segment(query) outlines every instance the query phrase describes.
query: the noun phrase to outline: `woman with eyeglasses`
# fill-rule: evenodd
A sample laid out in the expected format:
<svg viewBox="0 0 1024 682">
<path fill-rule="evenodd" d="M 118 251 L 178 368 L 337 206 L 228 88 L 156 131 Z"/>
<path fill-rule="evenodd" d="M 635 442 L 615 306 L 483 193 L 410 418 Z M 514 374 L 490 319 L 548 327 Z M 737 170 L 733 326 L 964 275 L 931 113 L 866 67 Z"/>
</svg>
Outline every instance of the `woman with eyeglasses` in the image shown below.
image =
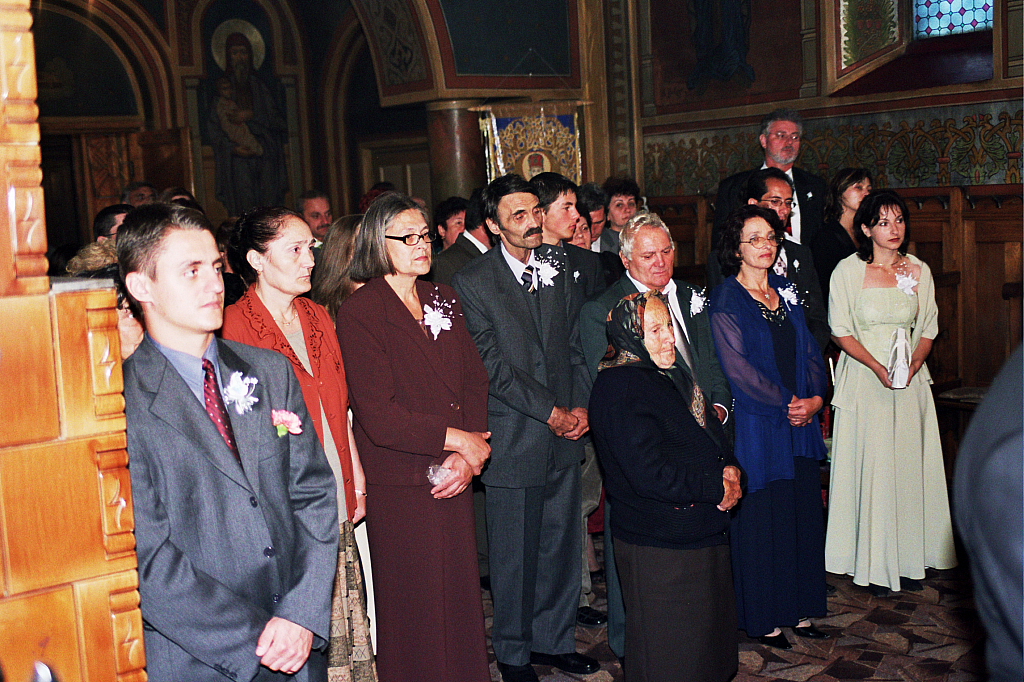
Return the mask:
<svg viewBox="0 0 1024 682">
<path fill-rule="evenodd" d="M 711 293 L 710 319 L 715 347 L 734 400 L 735 455 L 747 477 L 747 488 L 732 518 L 730 541 L 738 625 L 764 645 L 781 649 L 792 648 L 781 628 L 789 626 L 797 637 L 813 639 L 829 638 L 809 620 L 826 615 L 823 524 L 819 464 L 826 452 L 816 414 L 822 408 L 826 382 L 822 356 L 807 326 L 796 286 L 772 270 L 784 232 L 776 212 L 751 204 L 738 208 L 727 218 L 719 242 L 720 263 L 726 280 Z"/>
<path fill-rule="evenodd" d="M 335 578 L 328 655 L 328 674 L 345 676 L 355 680 L 373 680 L 373 653 L 367 645 L 369 627 L 362 589 L 362 571 L 355 542 L 354 526 L 365 514 L 365 485 L 359 454 L 354 445 L 347 412 L 348 400 L 345 369 L 327 310 L 300 295 L 310 290 L 310 273 L 314 264 L 312 249 L 314 240 L 307 224 L 299 214 L 282 207 L 255 209 L 240 218 L 227 243 L 227 255 L 233 269 L 249 286 L 239 300 L 224 309 L 223 338 L 282 353 L 289 360 L 301 386 L 303 398 L 336 479 L 340 537 L 338 566 Z"/>
<path fill-rule="evenodd" d="M 490 681 L 476 551 L 472 496 L 467 487 L 489 457 L 487 422 L 488 375 L 466 327 L 453 289 L 418 279 L 431 270 L 431 245 L 438 237 L 429 228 L 425 213 L 411 198 L 391 191 L 376 198 L 368 208 L 354 244 L 349 276 L 367 283 L 349 296 L 337 310 L 336 327 L 348 374 L 355 435 L 367 478 L 367 528 L 374 575 L 374 592 L 377 623 L 377 669 L 381 682 L 406 682 L 448 680 L 483 682 Z"/>
</svg>

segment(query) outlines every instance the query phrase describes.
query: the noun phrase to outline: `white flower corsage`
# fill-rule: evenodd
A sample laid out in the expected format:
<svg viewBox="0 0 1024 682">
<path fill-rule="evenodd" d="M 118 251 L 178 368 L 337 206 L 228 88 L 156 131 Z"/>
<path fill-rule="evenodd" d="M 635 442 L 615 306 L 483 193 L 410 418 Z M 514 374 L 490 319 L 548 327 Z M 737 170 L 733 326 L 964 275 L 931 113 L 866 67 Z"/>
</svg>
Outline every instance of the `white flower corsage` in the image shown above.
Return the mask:
<svg viewBox="0 0 1024 682">
<path fill-rule="evenodd" d="M 693 291 L 691 296 L 690 305 L 690 313 L 692 317 L 702 312 L 707 302 L 706 298 L 702 292 Z"/>
<path fill-rule="evenodd" d="M 792 307 L 799 305 L 800 301 L 797 291 L 794 285 L 790 282 L 789 286 L 778 291 L 779 296 L 783 299 Z"/>
<path fill-rule="evenodd" d="M 538 279 L 543 286 L 553 286 L 553 279 L 560 273 L 557 262 L 550 261 L 540 258 L 536 258 L 537 265 L 536 270 Z"/>
<path fill-rule="evenodd" d="M 910 296 L 914 295 L 914 289 L 919 283 L 917 279 L 911 274 L 903 274 L 897 271 L 896 274 L 897 288 L 907 295 Z"/>
<path fill-rule="evenodd" d="M 452 302 L 440 299 L 435 292 L 432 304 L 424 304 L 423 309 L 424 315 L 423 322 L 433 335 L 434 340 L 437 340 L 438 336 L 441 331 L 452 330 Z"/>
<path fill-rule="evenodd" d="M 233 405 L 237 414 L 241 415 L 251 410 L 253 405 L 260 400 L 252 395 L 258 382 L 255 377 L 243 376 L 241 372 L 233 372 L 230 380 L 224 388 L 223 397 L 226 405 Z"/>
</svg>

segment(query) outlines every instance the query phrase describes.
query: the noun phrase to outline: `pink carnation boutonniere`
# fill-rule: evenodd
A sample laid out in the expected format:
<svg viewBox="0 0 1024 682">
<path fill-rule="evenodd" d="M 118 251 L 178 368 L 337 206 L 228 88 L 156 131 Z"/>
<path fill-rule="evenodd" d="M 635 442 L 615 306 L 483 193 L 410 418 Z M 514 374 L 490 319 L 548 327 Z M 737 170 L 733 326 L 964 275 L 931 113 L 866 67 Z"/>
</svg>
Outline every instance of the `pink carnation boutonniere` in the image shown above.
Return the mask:
<svg viewBox="0 0 1024 682">
<path fill-rule="evenodd" d="M 297 415 L 287 410 L 272 410 L 272 423 L 276 428 L 278 437 L 282 437 L 289 433 L 293 435 L 298 435 L 302 433 L 301 421 Z"/>
</svg>

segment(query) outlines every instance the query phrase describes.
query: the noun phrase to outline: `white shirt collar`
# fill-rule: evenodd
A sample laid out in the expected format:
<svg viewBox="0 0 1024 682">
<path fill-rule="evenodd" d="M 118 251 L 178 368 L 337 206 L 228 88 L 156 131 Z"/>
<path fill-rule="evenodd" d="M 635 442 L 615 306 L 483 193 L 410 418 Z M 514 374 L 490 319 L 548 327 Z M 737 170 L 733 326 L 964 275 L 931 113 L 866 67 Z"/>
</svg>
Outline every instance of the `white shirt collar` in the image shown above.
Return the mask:
<svg viewBox="0 0 1024 682">
<path fill-rule="evenodd" d="M 512 273 L 516 280 L 521 282 L 527 265 L 532 265 L 534 268 L 533 275 L 535 287 L 537 284 L 537 270 L 538 262 L 535 255 L 535 250 L 531 250 L 527 263 L 523 263 L 509 253 L 502 241 L 500 246 L 504 258 Z"/>
<path fill-rule="evenodd" d="M 481 253 L 484 253 L 490 249 L 489 245 L 482 242 L 476 237 L 467 230 L 462 233 L 470 240 L 470 242 L 479 249 Z"/>
</svg>

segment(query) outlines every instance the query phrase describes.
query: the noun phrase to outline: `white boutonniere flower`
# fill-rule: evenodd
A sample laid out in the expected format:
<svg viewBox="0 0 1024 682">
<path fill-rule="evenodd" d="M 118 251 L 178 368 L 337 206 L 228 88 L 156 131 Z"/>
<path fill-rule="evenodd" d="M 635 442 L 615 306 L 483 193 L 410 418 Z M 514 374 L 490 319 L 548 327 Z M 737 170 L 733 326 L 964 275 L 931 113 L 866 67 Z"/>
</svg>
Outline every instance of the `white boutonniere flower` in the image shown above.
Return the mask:
<svg viewBox="0 0 1024 682">
<path fill-rule="evenodd" d="M 807 199 L 811 199 L 813 195 L 813 192 L 809 192 L 811 191 L 807 192 L 806 197 Z"/>
<path fill-rule="evenodd" d="M 778 291 L 780 297 L 785 300 L 790 307 L 794 307 L 800 304 L 800 300 L 796 288 L 791 282 L 789 286 Z"/>
<path fill-rule="evenodd" d="M 690 313 L 692 317 L 702 312 L 707 302 L 706 298 L 702 292 L 693 291 L 691 296 L 690 307 Z"/>
<path fill-rule="evenodd" d="M 904 274 L 897 272 L 896 274 L 897 288 L 907 295 L 910 296 L 914 295 L 914 287 L 916 287 L 919 282 L 912 274 Z"/>
<path fill-rule="evenodd" d="M 579 271 L 574 271 L 573 275 L 574 277 L 574 282 L 578 282 L 580 274 Z"/>
<path fill-rule="evenodd" d="M 799 261 L 797 260 L 793 260 L 792 265 L 792 266 L 794 269 L 794 270 L 799 268 Z"/>
<path fill-rule="evenodd" d="M 433 335 L 434 340 L 437 340 L 440 332 L 452 329 L 452 302 L 440 298 L 435 291 L 431 304 L 424 304 L 423 309 L 424 315 L 423 322 Z"/>
<path fill-rule="evenodd" d="M 553 286 L 553 278 L 560 274 L 557 263 L 543 259 L 537 258 L 537 276 L 542 286 Z"/>
<path fill-rule="evenodd" d="M 252 395 L 258 382 L 255 377 L 243 376 L 242 372 L 234 372 L 231 376 L 230 380 L 223 390 L 223 397 L 226 405 L 233 405 L 237 414 L 241 415 L 251 410 L 253 405 L 260 400 Z"/>
</svg>

